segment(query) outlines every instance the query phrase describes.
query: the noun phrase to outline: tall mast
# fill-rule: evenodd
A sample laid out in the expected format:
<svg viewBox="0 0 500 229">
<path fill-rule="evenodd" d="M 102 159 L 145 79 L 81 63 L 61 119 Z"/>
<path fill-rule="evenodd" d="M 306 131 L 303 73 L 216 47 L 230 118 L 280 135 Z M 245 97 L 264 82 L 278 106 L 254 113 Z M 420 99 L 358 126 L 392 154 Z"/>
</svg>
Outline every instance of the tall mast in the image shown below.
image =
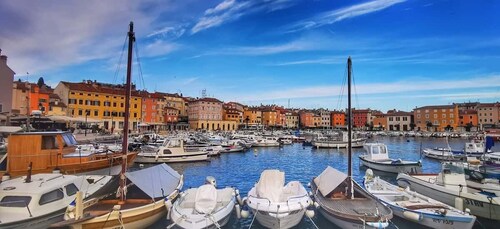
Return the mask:
<svg viewBox="0 0 500 229">
<path fill-rule="evenodd" d="M 351 78 L 352 64 L 351 57 L 349 57 L 347 62 L 348 66 L 348 117 L 348 176 L 349 180 L 352 180 L 352 148 L 351 150 L 352 144 L 351 134 L 352 132 L 352 119 L 351 98 Z M 349 196 L 351 196 L 353 190 L 349 187 Z"/>
<path fill-rule="evenodd" d="M 125 192 L 124 194 L 126 184 L 125 175 L 127 163 L 128 142 L 129 122 L 129 116 L 131 89 L 131 80 L 132 60 L 132 56 L 133 42 L 135 42 L 135 35 L 133 31 L 133 22 L 130 22 L 128 36 L 129 43 L 128 46 L 128 50 L 127 73 L 125 89 L 125 101 L 124 124 L 123 132 L 122 151 L 123 154 L 122 159 L 122 167 L 120 177 L 120 184 L 121 202 L 125 201 Z"/>
</svg>

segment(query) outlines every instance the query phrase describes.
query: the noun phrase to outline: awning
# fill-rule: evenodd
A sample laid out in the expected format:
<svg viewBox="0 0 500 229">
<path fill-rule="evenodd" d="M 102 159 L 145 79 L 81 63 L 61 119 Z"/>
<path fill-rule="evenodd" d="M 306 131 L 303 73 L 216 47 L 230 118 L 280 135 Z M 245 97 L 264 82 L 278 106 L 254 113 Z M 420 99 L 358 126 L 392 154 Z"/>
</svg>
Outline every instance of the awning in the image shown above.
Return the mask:
<svg viewBox="0 0 500 229">
<path fill-rule="evenodd" d="M 319 176 L 314 179 L 314 181 L 319 190 L 323 196 L 326 196 L 330 193 L 336 188 L 344 181 L 345 181 L 348 176 L 344 173 L 329 166 L 319 175 Z"/>
<path fill-rule="evenodd" d="M 6 133 L 8 134 L 17 132 L 21 132 L 22 130 L 22 128 L 17 126 L 0 126 L 0 133 Z"/>
<path fill-rule="evenodd" d="M 102 122 L 102 121 L 94 119 L 82 117 L 75 117 L 63 116 L 59 116 L 53 115 L 55 116 L 46 116 L 46 118 L 48 118 L 53 121 L 58 121 L 79 122 L 96 123 Z"/>
<path fill-rule="evenodd" d="M 174 191 L 177 187 L 179 183 L 181 178 L 180 174 L 167 165 L 165 164 L 162 164 L 140 170 L 125 173 L 125 176 L 140 189 L 145 193 L 152 198 L 164 197 L 168 195 Z"/>
</svg>

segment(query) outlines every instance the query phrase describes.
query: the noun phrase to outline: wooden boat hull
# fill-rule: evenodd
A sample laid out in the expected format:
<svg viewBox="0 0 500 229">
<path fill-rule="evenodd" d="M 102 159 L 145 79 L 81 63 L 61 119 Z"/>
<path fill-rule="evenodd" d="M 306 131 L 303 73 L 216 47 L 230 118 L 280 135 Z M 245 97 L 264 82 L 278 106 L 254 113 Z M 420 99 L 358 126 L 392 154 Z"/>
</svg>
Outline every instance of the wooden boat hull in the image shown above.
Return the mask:
<svg viewBox="0 0 500 229">
<path fill-rule="evenodd" d="M 167 210 L 164 205 L 164 200 L 162 199 L 152 202 L 145 204 L 149 200 L 127 200 L 128 203 L 133 203 L 139 205 L 128 209 L 113 210 L 109 211 L 109 208 L 102 211 L 97 210 L 91 211 L 81 219 L 77 220 L 73 220 L 73 219 L 62 222 L 52 226 L 57 228 L 60 227 L 78 229 L 119 228 L 145 228 L 153 224 L 161 218 L 166 216 Z M 143 201 L 145 203 L 137 203 Z"/>
<path fill-rule="evenodd" d="M 359 157 L 361 164 L 369 168 L 380 171 L 392 173 L 420 173 L 421 171 L 421 163 L 419 162 L 407 162 L 403 161 L 402 163 L 386 163 L 374 161 L 366 159 L 364 155 Z"/>
<path fill-rule="evenodd" d="M 431 183 L 407 174 L 398 174 L 397 181 L 398 185 L 405 188 L 409 186 L 412 190 L 424 195 L 432 196 L 433 199 L 455 207 L 461 210 L 464 210 L 455 205 L 456 198 L 461 198 L 463 201 L 463 209 L 467 208 L 470 209 L 471 214 L 489 219 L 500 220 L 500 204 L 494 204 L 498 202 L 498 197 L 492 198 L 490 201 L 486 196 L 479 194 L 475 194 L 451 190 L 439 185 Z M 429 176 L 429 181 L 435 179 L 436 175 Z M 422 177 L 426 175 L 418 175 Z"/>
</svg>

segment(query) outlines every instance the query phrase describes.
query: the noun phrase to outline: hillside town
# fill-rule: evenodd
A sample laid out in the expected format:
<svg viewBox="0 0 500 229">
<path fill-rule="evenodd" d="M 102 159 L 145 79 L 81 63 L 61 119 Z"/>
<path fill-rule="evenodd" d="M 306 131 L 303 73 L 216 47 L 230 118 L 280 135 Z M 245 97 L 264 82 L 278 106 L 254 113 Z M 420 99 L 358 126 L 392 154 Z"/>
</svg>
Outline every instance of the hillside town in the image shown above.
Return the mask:
<svg viewBox="0 0 500 229">
<path fill-rule="evenodd" d="M 206 97 L 190 97 L 179 93 L 151 92 L 136 89 L 133 84 L 132 88 L 130 114 L 131 131 L 150 131 L 187 130 L 230 131 L 243 128 L 302 129 L 346 129 L 346 111 L 342 110 L 287 108 L 275 104 L 255 106 L 249 106 L 233 101 L 222 101 L 216 98 Z M 2 123 L 20 126 L 28 126 L 38 129 L 64 129 L 68 128 L 87 129 L 109 133 L 120 132 L 123 128 L 125 86 L 121 84 L 113 84 L 88 80 L 77 82 L 60 82 L 53 88 L 45 84 L 41 76 L 37 82 L 14 80 L 14 72 L 7 64 L 7 56 L 0 55 L 0 68 L 2 91 L 0 100 Z M 500 102 L 488 103 L 468 102 L 442 105 L 432 104 L 428 106 L 416 107 L 411 111 L 389 110 L 385 112 L 369 108 L 362 109 L 354 108 L 352 112 L 353 116 L 353 128 L 359 130 L 402 131 L 445 131 L 464 132 L 484 130 L 498 127 L 500 120 Z"/>
</svg>

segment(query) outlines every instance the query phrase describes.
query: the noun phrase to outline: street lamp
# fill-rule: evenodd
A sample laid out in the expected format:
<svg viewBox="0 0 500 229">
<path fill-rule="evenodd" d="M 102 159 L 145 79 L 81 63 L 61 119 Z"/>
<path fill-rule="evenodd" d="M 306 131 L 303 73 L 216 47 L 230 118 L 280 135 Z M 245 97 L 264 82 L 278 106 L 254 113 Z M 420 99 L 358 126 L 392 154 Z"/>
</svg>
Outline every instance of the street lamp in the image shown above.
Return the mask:
<svg viewBox="0 0 500 229">
<path fill-rule="evenodd" d="M 89 110 L 86 110 L 85 115 L 85 136 L 87 136 L 87 129 L 88 127 L 87 118 L 90 112 Z"/>
</svg>

